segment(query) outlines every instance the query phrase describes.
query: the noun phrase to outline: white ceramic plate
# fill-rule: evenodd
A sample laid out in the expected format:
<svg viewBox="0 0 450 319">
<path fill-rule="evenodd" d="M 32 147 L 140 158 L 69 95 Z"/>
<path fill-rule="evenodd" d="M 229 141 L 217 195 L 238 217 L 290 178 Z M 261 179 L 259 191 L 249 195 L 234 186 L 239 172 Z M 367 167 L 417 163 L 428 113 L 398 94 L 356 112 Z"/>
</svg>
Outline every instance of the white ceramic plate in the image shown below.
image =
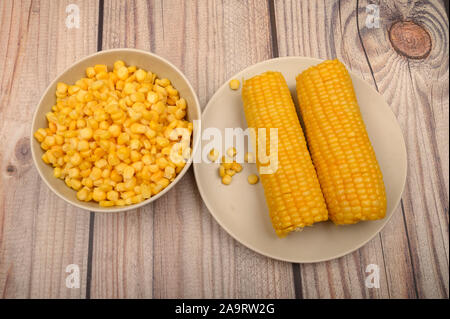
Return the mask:
<svg viewBox="0 0 450 319">
<path fill-rule="evenodd" d="M 244 164 L 244 170 L 233 177 L 232 185 L 227 186 L 222 184 L 217 172 L 219 163 L 194 163 L 195 177 L 202 197 L 210 212 L 221 226 L 233 237 L 247 247 L 259 253 L 275 259 L 299 263 L 320 262 L 340 257 L 362 247 L 381 230 L 391 217 L 400 200 L 406 178 L 407 162 L 406 149 L 401 130 L 394 115 L 382 96 L 373 89 L 363 80 L 351 74 L 357 97 L 366 126 L 384 177 L 387 196 L 387 214 L 383 220 L 362 222 L 354 225 L 344 226 L 336 226 L 330 221 L 319 223 L 300 232 L 290 234 L 284 238 L 278 238 L 272 227 L 261 183 L 250 185 L 247 181 L 247 175 L 257 172 L 255 164 Z M 236 127 L 247 128 L 241 100 L 241 90 L 234 91 L 229 88 L 227 81 L 212 97 L 202 115 L 202 128 L 215 127 L 223 131 L 228 127 Z M 305 69 L 322 61 L 317 59 L 301 57 L 287 57 L 269 60 L 256 64 L 240 72 L 232 77 L 240 80 L 245 79 L 269 70 L 282 72 L 287 82 L 296 105 L 295 77 Z M 208 141 L 202 141 L 205 146 Z"/>
</svg>

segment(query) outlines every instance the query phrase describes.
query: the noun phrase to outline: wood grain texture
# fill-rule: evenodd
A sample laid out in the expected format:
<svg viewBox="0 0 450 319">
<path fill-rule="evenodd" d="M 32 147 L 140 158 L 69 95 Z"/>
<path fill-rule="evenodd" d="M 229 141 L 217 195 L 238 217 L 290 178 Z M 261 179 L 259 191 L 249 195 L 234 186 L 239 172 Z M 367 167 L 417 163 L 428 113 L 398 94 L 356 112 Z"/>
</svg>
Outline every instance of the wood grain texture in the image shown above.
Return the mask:
<svg viewBox="0 0 450 319">
<path fill-rule="evenodd" d="M 0 253 L 0 298 L 77 298 L 84 297 L 86 286 L 87 243 L 88 239 L 89 217 L 87 213 L 67 204 L 50 191 L 40 178 L 32 163 L 31 154 L 29 145 L 31 120 L 35 108 L 47 85 L 63 70 L 78 59 L 87 54 L 95 51 L 97 34 L 95 29 L 98 15 L 98 1 L 20 1 L 6 0 L 0 2 L 0 61 Z M 69 29 L 65 28 L 66 6 L 71 3 L 76 3 L 81 10 L 80 29 Z M 81 289 L 66 289 L 65 280 L 68 275 L 65 271 L 68 264 L 76 264 L 80 267 Z"/>
<path fill-rule="evenodd" d="M 432 2 L 427 5 L 409 5 L 417 9 L 407 11 L 408 6 L 396 2 L 389 11 L 385 3 L 372 2 L 382 8 L 380 29 L 365 27 L 367 17 L 366 8 L 369 2 L 347 1 L 302 1 L 276 1 L 275 11 L 279 50 L 280 55 L 299 55 L 323 58 L 339 58 L 351 70 L 373 85 L 384 96 L 396 115 L 403 130 L 408 152 L 408 179 L 402 202 L 383 231 L 368 244 L 352 254 L 331 262 L 301 266 L 302 295 L 307 298 L 326 297 L 339 298 L 346 297 L 359 298 L 388 297 L 395 298 L 440 297 L 448 296 L 448 47 L 448 21 L 441 2 Z M 427 27 L 431 33 L 435 44 L 427 60 L 414 62 L 398 55 L 390 45 L 386 32 L 395 19 L 417 19 Z M 380 266 L 380 289 L 367 289 L 364 284 L 365 268 L 370 262 Z M 420 99 L 413 96 L 420 93 Z"/>
<path fill-rule="evenodd" d="M 99 25 L 99 0 L 2 0 L 0 4 L 0 129 L 0 298 L 85 298 L 87 290 L 92 298 L 190 298 L 194 297 L 231 298 L 449 298 L 449 158 L 448 19 L 442 1 L 292 0 L 228 0 L 220 1 L 104 0 L 103 23 Z M 203 108 L 221 84 L 238 71 L 252 64 L 276 56 L 296 55 L 339 59 L 382 94 L 396 115 L 404 134 L 408 155 L 408 179 L 401 204 L 382 232 L 365 246 L 352 254 L 329 262 L 294 266 L 264 257 L 244 247 L 230 237 L 212 218 L 199 195 L 191 169 L 174 189 L 154 203 L 132 212 L 117 214 L 96 214 L 92 230 L 92 280 L 87 282 L 90 214 L 66 204 L 49 190 L 33 167 L 29 145 L 29 133 L 33 111 L 46 87 L 60 72 L 77 60 L 97 50 L 97 29 L 102 30 L 100 48 L 134 47 L 150 51 L 167 58 L 182 70 L 193 84 Z M 431 52 L 425 59 L 411 60 L 393 50 L 387 33 L 393 22 L 411 20 L 425 28 L 432 38 Z M 364 286 L 367 264 L 380 265 L 380 289 L 369 289 Z M 81 275 L 81 289 L 68 289 L 65 285 L 68 264 L 79 264 Z M 79 29 L 66 29 L 66 6 L 72 3 L 79 5 L 81 16 Z M 368 3 L 380 7 L 380 28 L 368 28 L 366 24 Z"/>
<path fill-rule="evenodd" d="M 200 198 L 191 169 L 173 190 L 157 201 L 135 212 L 115 215 L 95 215 L 93 267 L 91 294 L 93 298 L 116 297 L 152 297 L 156 298 L 205 297 L 221 298 L 242 297 L 257 298 L 280 297 L 293 298 L 294 294 L 291 265 L 263 257 L 242 246 L 229 237 L 212 218 Z M 192 83 L 203 107 L 218 87 L 231 75 L 247 66 L 272 57 L 268 7 L 266 1 L 226 1 L 220 2 L 204 1 L 200 3 L 185 1 L 114 1 L 106 0 L 104 12 L 103 49 L 118 47 L 134 47 L 151 51 L 168 59 L 183 71 Z"/>
</svg>

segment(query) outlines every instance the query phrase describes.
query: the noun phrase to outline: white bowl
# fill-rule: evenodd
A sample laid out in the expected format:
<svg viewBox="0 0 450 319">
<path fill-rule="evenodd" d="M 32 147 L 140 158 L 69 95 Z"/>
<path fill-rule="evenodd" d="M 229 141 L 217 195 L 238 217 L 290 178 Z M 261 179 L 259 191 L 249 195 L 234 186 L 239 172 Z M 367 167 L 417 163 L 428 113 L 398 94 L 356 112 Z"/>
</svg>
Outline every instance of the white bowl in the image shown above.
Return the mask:
<svg viewBox="0 0 450 319">
<path fill-rule="evenodd" d="M 64 82 L 70 84 L 74 83 L 79 79 L 85 76 L 85 71 L 87 67 L 97 64 L 106 64 L 110 70 L 116 60 L 122 60 L 128 65 L 134 65 L 157 74 L 159 78 L 168 78 L 179 92 L 181 97 L 185 98 L 187 102 L 187 120 L 192 121 L 201 119 L 201 110 L 198 99 L 194 90 L 189 82 L 182 72 L 167 60 L 154 54 L 140 50 L 123 48 L 125 49 L 115 49 L 98 52 L 82 59 L 68 68 L 53 81 L 48 87 L 43 95 L 33 116 L 30 141 L 33 161 L 40 175 L 51 190 L 61 198 L 73 205 L 85 210 L 97 212 L 120 212 L 138 208 L 156 200 L 168 192 L 183 176 L 189 168 L 200 140 L 200 126 L 194 125 L 192 141 L 192 149 L 191 156 L 183 169 L 177 176 L 164 190 L 148 199 L 136 204 L 126 206 L 102 207 L 96 202 L 82 202 L 76 198 L 76 191 L 68 187 L 63 180 L 54 177 L 51 165 L 45 164 L 41 158 L 44 153 L 40 146 L 40 144 L 33 136 L 34 132 L 39 128 L 48 126 L 45 114 L 50 111 L 56 100 L 55 94 L 57 82 Z"/>
</svg>

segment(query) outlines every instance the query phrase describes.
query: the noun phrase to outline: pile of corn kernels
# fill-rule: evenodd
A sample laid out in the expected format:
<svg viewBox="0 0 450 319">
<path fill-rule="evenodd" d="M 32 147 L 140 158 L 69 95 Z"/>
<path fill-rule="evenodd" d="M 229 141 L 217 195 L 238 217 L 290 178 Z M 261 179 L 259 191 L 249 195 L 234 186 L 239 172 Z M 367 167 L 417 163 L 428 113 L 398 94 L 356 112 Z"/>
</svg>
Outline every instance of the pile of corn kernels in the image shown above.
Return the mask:
<svg viewBox="0 0 450 319">
<path fill-rule="evenodd" d="M 227 151 L 227 156 L 222 156 L 221 158 L 220 165 L 218 170 L 221 180 L 224 185 L 228 185 L 232 182 L 232 178 L 236 173 L 240 173 L 243 169 L 242 165 L 237 162 L 234 158 L 236 157 L 236 150 L 234 147 L 230 147 Z M 219 152 L 213 148 L 208 154 L 208 159 L 212 162 L 216 162 L 219 156 Z M 259 180 L 258 176 L 254 174 L 250 174 L 247 179 L 248 183 L 252 185 L 256 184 Z M 248 163 L 254 163 L 255 161 L 253 154 L 249 152 L 247 152 L 244 157 L 244 161 Z"/>
<path fill-rule="evenodd" d="M 58 82 L 56 92 L 56 103 L 52 108 L 52 112 L 47 113 L 48 127 L 38 129 L 34 135 L 45 152 L 42 157 L 44 162 L 54 167 L 54 177 L 63 179 L 68 186 L 77 191 L 76 196 L 81 201 L 95 201 L 105 207 L 136 204 L 157 194 L 169 185 L 183 168 L 186 162 L 183 157 L 185 147 L 189 148 L 193 125 L 185 119 L 186 113 L 186 102 L 168 79 L 158 79 L 155 73 L 131 66 L 127 67 L 123 61 L 115 61 L 113 71 L 108 71 L 107 65 L 97 65 L 86 69 L 86 77 L 79 80 L 73 85 Z M 172 152 L 175 145 L 179 146 L 183 138 L 183 147 L 176 150 L 181 160 L 175 160 Z M 179 134 L 180 130 L 187 134 Z"/>
</svg>

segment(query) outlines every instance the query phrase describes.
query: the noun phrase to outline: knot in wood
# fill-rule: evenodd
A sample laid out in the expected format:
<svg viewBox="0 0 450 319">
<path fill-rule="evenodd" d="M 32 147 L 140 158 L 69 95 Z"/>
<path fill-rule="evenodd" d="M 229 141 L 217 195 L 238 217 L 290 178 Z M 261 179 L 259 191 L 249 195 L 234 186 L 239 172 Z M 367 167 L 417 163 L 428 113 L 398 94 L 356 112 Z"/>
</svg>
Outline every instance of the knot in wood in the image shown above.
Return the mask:
<svg viewBox="0 0 450 319">
<path fill-rule="evenodd" d="M 411 59 L 423 59 L 427 57 L 431 50 L 431 39 L 430 35 L 425 28 L 412 21 L 397 21 L 391 25 L 389 32 L 389 38 L 394 49 L 401 55 Z"/>
<path fill-rule="evenodd" d="M 30 143 L 30 139 L 27 137 L 22 137 L 17 143 L 15 149 L 15 155 L 17 159 L 22 165 L 27 163 L 31 160 Z"/>
<path fill-rule="evenodd" d="M 17 169 L 14 165 L 10 164 L 8 165 L 7 165 L 6 169 L 6 173 L 10 176 L 15 175 L 17 171 Z"/>
</svg>

